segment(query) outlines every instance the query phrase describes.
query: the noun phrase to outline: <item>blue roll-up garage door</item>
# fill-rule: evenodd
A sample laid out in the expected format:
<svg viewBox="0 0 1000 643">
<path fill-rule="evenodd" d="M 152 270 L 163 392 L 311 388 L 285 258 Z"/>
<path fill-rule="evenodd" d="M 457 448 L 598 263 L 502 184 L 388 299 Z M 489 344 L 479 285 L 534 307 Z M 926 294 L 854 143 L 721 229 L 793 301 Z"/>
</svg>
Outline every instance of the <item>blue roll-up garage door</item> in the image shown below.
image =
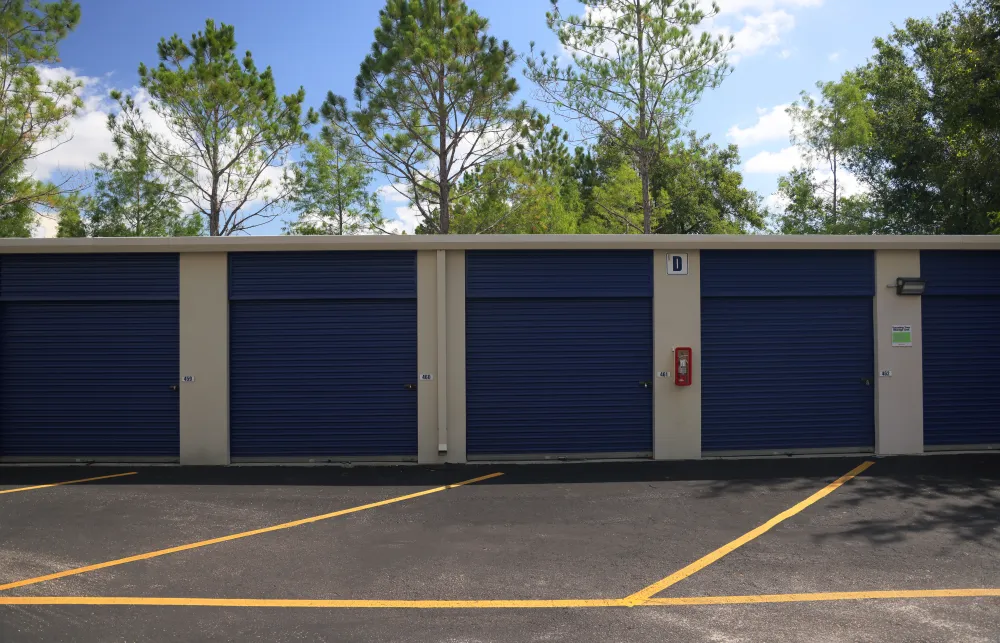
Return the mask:
<svg viewBox="0 0 1000 643">
<path fill-rule="evenodd" d="M 652 252 L 579 251 L 467 252 L 467 452 L 470 457 L 500 455 L 583 454 L 648 455 L 652 449 L 652 311 Z"/>
<path fill-rule="evenodd" d="M 12 459 L 177 459 L 179 452 L 179 392 L 178 255 L 172 254 L 88 255 L 5 255 L 0 261 L 0 457 Z"/>
<path fill-rule="evenodd" d="M 1000 447 L 1000 251 L 921 251 L 921 277 L 927 281 L 922 303 L 923 339 L 924 441 L 928 449 L 942 449 Z"/>
<path fill-rule="evenodd" d="M 361 458 L 415 459 L 417 451 L 416 260 L 415 252 L 312 252 L 304 253 L 231 253 L 230 280 L 231 455 L 234 459 Z"/>
<path fill-rule="evenodd" d="M 725 452 L 869 451 L 874 448 L 874 257 L 872 252 L 839 251 L 702 251 L 701 256 L 702 282 L 702 451 Z"/>
</svg>

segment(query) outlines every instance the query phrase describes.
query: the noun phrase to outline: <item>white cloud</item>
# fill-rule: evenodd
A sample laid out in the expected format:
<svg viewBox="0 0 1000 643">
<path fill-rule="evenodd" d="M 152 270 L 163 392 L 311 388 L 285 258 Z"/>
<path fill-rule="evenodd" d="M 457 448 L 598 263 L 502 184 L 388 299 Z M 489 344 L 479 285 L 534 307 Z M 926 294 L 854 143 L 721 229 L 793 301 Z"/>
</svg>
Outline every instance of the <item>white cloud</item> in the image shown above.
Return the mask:
<svg viewBox="0 0 1000 643">
<path fill-rule="evenodd" d="M 763 204 L 768 212 L 777 212 L 784 211 L 789 202 L 788 199 L 777 192 L 773 192 L 763 199 Z"/>
<path fill-rule="evenodd" d="M 720 7 L 720 14 L 759 12 L 771 11 L 777 8 L 783 7 L 792 8 L 802 8 L 817 7 L 822 5 L 823 0 L 717 0 L 717 3 Z"/>
<path fill-rule="evenodd" d="M 735 60 L 756 54 L 767 48 L 780 43 L 783 34 L 792 30 L 796 24 L 793 16 L 783 10 L 779 10 L 754 16 L 744 16 L 743 21 L 743 27 L 735 33 L 732 54 Z"/>
<path fill-rule="evenodd" d="M 796 167 L 812 167 L 815 171 L 815 179 L 820 183 L 830 182 L 832 178 L 832 173 L 826 164 L 818 160 L 809 158 L 798 146 L 789 146 L 776 152 L 766 151 L 761 152 L 749 159 L 744 166 L 744 171 L 749 174 L 786 174 Z M 841 167 L 838 171 L 838 195 L 843 196 L 850 196 L 866 192 L 867 188 L 853 175 Z"/>
<path fill-rule="evenodd" d="M 387 231 L 397 234 L 414 234 L 417 226 L 421 223 L 422 219 L 417 208 L 413 206 L 403 206 L 394 208 L 395 219 L 390 219 L 385 227 Z"/>
<path fill-rule="evenodd" d="M 727 136 L 740 146 L 751 146 L 766 142 L 778 140 L 788 140 L 793 124 L 792 120 L 787 113 L 788 104 L 781 104 L 769 109 L 757 108 L 758 121 L 753 125 L 745 128 L 735 125 L 728 130 Z"/>
<path fill-rule="evenodd" d="M 843 168 L 838 168 L 838 196 L 845 197 L 861 194 L 868 192 L 868 188 L 864 185 L 852 174 Z M 832 176 L 832 172 L 819 170 L 816 174 L 817 180 L 821 182 L 831 184 Z"/>
<path fill-rule="evenodd" d="M 416 228 L 422 220 L 418 209 L 414 206 L 409 205 L 409 199 L 405 196 L 406 186 L 401 183 L 381 185 L 376 192 L 383 202 L 384 210 L 386 204 L 392 204 L 391 209 L 394 217 L 388 220 L 385 229 L 389 232 L 397 234 L 414 234 Z"/>
<path fill-rule="evenodd" d="M 65 78 L 82 82 L 83 86 L 78 92 L 85 105 L 68 123 L 67 129 L 59 138 L 40 145 L 39 150 L 48 150 L 26 163 L 26 171 L 37 179 L 45 180 L 60 172 L 74 172 L 86 169 L 91 163 L 95 162 L 100 154 L 113 151 L 111 137 L 106 127 L 107 117 L 111 107 L 106 79 L 79 75 L 72 70 L 60 67 L 39 67 L 39 73 L 43 81 L 52 81 Z"/>
<path fill-rule="evenodd" d="M 730 55 L 730 62 L 737 64 L 744 58 L 761 53 L 782 43 L 785 36 L 794 29 L 796 22 L 794 14 L 797 10 L 819 7 L 824 0 L 719 0 L 720 12 L 715 18 L 706 22 L 702 27 L 711 33 L 734 37 L 733 49 Z M 779 54 L 782 59 L 792 56 L 792 50 L 786 47 Z M 708 10 L 710 6 L 708 0 L 702 0 L 701 8 Z"/>
<path fill-rule="evenodd" d="M 790 49 L 782 49 L 780 53 L 779 52 L 779 57 L 782 59 L 787 59 L 791 57 L 793 53 L 794 52 Z"/>
<path fill-rule="evenodd" d="M 834 52 L 828 55 L 828 60 L 832 62 L 833 62 L 837 61 L 840 57 L 840 52 Z"/>
<path fill-rule="evenodd" d="M 33 238 L 56 238 L 58 231 L 58 220 L 54 217 L 37 215 L 35 223 L 30 231 Z"/>
<path fill-rule="evenodd" d="M 789 172 L 795 167 L 807 164 L 805 159 L 798 146 L 788 146 L 776 152 L 768 151 L 760 152 L 748 160 L 744 166 L 744 172 L 752 174 L 783 174 Z"/>
<path fill-rule="evenodd" d="M 394 183 L 381 186 L 377 189 L 377 194 L 383 201 L 393 203 L 406 203 L 409 199 L 405 195 L 406 191 L 406 186 L 401 183 Z"/>
</svg>

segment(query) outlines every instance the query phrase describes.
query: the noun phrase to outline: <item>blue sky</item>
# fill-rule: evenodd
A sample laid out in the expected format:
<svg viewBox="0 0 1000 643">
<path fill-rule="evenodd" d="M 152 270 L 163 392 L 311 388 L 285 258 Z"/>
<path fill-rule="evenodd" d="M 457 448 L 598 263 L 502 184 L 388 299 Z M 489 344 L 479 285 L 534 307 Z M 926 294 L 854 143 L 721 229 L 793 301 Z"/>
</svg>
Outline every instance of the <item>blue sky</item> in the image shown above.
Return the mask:
<svg viewBox="0 0 1000 643">
<path fill-rule="evenodd" d="M 169 2 L 146 0 L 82 0 L 82 22 L 61 46 L 61 67 L 85 80 L 86 110 L 73 122 L 73 140 L 41 159 L 34 172 L 40 178 L 81 170 L 110 145 L 103 125 L 110 106 L 105 96 L 110 88 L 130 88 L 136 84 L 138 62 L 155 63 L 158 38 L 178 33 L 185 37 L 202 28 L 206 17 L 235 25 L 240 50 L 251 49 L 259 67 L 272 66 L 280 90 L 288 93 L 303 85 L 309 105 L 318 106 L 329 89 L 349 96 L 359 64 L 369 49 L 381 2 L 377 0 L 176 0 Z M 719 89 L 706 93 L 689 125 L 719 143 L 739 143 L 747 185 L 766 197 L 774 191 L 777 177 L 801 160 L 788 141 L 789 124 L 782 109 L 804 89 L 812 89 L 817 80 L 834 80 L 844 71 L 864 62 L 870 53 L 872 40 L 908 18 L 932 16 L 949 8 L 949 0 L 717 0 L 723 12 L 709 28 L 735 34 L 734 71 Z M 518 52 L 526 52 L 531 41 L 548 50 L 556 49 L 556 40 L 544 23 L 549 0 L 469 0 L 469 4 L 490 20 L 492 35 L 508 40 Z M 401 216 L 400 228 L 413 228 L 413 217 L 400 202 L 385 202 L 386 216 Z M 257 230 L 257 234 L 278 234 L 282 226 L 277 222 Z M 531 88 L 517 70 L 525 98 L 530 98 Z M 567 10 L 574 6 L 572 0 L 562 0 Z"/>
</svg>

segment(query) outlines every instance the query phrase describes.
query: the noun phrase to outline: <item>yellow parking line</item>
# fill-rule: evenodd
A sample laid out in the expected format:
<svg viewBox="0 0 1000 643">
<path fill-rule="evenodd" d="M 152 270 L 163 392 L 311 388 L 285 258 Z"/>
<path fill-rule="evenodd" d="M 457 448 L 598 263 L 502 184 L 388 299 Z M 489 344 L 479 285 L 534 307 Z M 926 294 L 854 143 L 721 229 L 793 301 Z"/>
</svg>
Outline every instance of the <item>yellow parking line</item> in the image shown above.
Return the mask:
<svg viewBox="0 0 1000 643">
<path fill-rule="evenodd" d="M 0 596 L 0 606 L 10 605 L 151 606 L 193 607 L 308 608 L 349 609 L 544 609 L 663 606 L 699 606 L 856 600 L 985 597 L 1000 597 L 1000 588 L 982 589 L 896 590 L 883 591 L 839 592 L 734 596 L 718 596 L 651 598 L 638 603 L 631 603 L 624 599 L 491 600 L 336 600 L 314 599 L 263 599 L 156 597 Z"/>
<path fill-rule="evenodd" d="M 68 570 L 0 585 L 0 591 L 39 583 L 133 562 L 144 560 L 261 534 L 290 528 L 387 505 L 482 481 L 503 475 L 497 472 L 472 479 L 346 509 L 271 526 L 159 550 Z"/>
<path fill-rule="evenodd" d="M 950 589 L 928 590 L 906 590 L 839 592 L 784 594 L 735 596 L 677 597 L 647 599 L 641 604 L 653 606 L 679 606 L 778 603 L 829 601 L 878 599 L 952 598 L 961 597 L 1000 597 L 1000 587 L 989 589 Z"/>
<path fill-rule="evenodd" d="M 132 472 L 127 472 L 87 478 L 45 484 L 33 486 L 4 490 L 0 490 L 0 495 L 19 492 L 41 489 L 52 487 L 81 483 L 132 475 L 138 474 L 133 470 Z"/>
<path fill-rule="evenodd" d="M 751 531 L 695 561 L 687 566 L 629 596 L 624 599 L 632 604 L 637 604 L 650 598 L 656 594 L 705 568 L 750 541 L 765 533 L 785 520 L 797 514 L 834 491 L 873 465 L 874 461 L 866 461 L 817 492 L 790 508 L 777 515 Z"/>
<path fill-rule="evenodd" d="M 495 609 L 499 608 L 518 609 L 600 607 L 624 607 L 625 603 L 620 599 L 513 600 L 323 600 L 261 599 L 176 598 L 118 597 L 78 597 L 66 596 L 44 597 L 14 597 L 2 596 L 0 600 L 0 605 L 81 605 L 102 606 L 113 605 L 136 606 L 181 606 L 228 607 L 366 608 L 441 609 Z"/>
</svg>

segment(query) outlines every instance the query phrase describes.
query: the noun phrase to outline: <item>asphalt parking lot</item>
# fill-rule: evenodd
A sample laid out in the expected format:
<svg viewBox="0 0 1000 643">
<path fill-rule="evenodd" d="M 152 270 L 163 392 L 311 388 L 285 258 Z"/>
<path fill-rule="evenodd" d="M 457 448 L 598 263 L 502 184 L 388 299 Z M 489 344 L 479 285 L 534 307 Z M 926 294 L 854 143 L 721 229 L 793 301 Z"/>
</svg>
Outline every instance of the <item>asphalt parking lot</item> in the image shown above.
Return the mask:
<svg viewBox="0 0 1000 643">
<path fill-rule="evenodd" d="M 240 467 L 207 469 L 168 467 L 0 467 L 0 641 L 374 641 L 1000 641 L 1000 454 L 871 459 L 849 458 L 520 465 L 508 463 L 442 467 Z M 53 483 L 96 477 L 100 479 L 48 487 Z"/>
</svg>

